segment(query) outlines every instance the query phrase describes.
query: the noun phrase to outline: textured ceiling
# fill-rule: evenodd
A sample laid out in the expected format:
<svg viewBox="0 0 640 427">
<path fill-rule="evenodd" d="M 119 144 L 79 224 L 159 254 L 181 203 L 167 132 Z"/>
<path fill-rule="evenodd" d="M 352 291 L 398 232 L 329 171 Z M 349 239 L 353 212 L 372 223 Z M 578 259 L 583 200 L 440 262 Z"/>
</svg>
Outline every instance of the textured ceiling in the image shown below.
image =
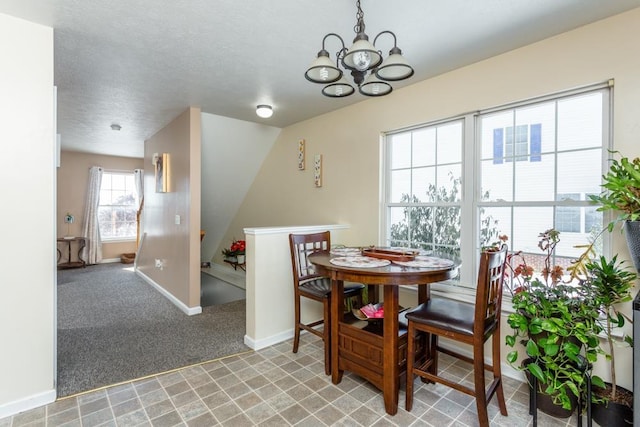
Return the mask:
<svg viewBox="0 0 640 427">
<path fill-rule="evenodd" d="M 55 28 L 55 83 L 58 89 L 58 131 L 61 135 L 63 149 L 120 156 L 143 157 L 143 142 L 189 106 L 198 106 L 208 113 L 282 127 L 367 99 L 357 93 L 345 99 L 328 99 L 320 94 L 321 86 L 307 82 L 302 75 L 321 47 L 322 37 L 329 32 L 339 33 L 348 45 L 354 36 L 355 2 L 346 0 L 135 0 L 0 0 L 0 12 Z M 639 6 L 640 0 L 362 0 L 367 32 L 371 38 L 384 29 L 394 31 L 404 55 L 416 70 L 414 78 L 392 85 L 398 88 Z M 268 120 L 255 116 L 255 105 L 264 103 L 274 105 L 274 116 Z M 390 38 L 381 37 L 376 45 L 385 55 L 392 46 Z M 329 40 L 327 48 L 333 54 L 338 48 L 336 40 Z M 121 124 L 120 132 L 110 130 L 111 123 Z"/>
</svg>

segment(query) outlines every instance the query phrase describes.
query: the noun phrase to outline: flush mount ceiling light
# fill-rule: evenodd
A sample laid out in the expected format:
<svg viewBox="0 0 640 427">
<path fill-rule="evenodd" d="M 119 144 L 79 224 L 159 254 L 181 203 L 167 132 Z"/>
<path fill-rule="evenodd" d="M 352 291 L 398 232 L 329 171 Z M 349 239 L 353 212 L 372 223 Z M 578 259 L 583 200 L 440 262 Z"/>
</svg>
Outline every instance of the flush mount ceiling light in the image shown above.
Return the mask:
<svg viewBox="0 0 640 427">
<path fill-rule="evenodd" d="M 273 114 L 273 110 L 271 106 L 269 105 L 258 105 L 256 108 L 256 113 L 259 117 L 264 118 L 268 118 L 272 116 Z"/>
<path fill-rule="evenodd" d="M 384 96 L 391 92 L 393 88 L 388 82 L 404 80 L 412 76 L 415 72 L 402 55 L 401 51 L 397 46 L 396 35 L 389 30 L 378 33 L 371 44 L 365 30 L 363 15 L 359 0 L 356 0 L 357 11 L 356 16 L 357 22 L 353 29 L 356 34 L 351 48 L 347 49 L 343 39 L 335 33 L 330 33 L 324 36 L 321 49 L 318 54 L 316 59 L 305 73 L 305 78 L 312 82 L 326 85 L 321 92 L 327 97 L 344 97 L 355 93 L 355 87 L 343 76 L 343 72 L 340 66 L 351 73 L 352 78 L 360 93 L 367 96 Z M 389 56 L 383 60 L 382 52 L 376 49 L 375 44 L 378 38 L 385 33 L 393 36 L 393 47 L 389 52 Z M 340 42 L 342 48 L 337 52 L 335 66 L 331 59 L 329 53 L 325 48 L 325 42 L 330 36 L 335 36 Z"/>
<path fill-rule="evenodd" d="M 110 126 L 112 130 L 116 131 L 120 131 L 121 130 L 121 126 L 118 124 L 113 124 Z"/>
</svg>

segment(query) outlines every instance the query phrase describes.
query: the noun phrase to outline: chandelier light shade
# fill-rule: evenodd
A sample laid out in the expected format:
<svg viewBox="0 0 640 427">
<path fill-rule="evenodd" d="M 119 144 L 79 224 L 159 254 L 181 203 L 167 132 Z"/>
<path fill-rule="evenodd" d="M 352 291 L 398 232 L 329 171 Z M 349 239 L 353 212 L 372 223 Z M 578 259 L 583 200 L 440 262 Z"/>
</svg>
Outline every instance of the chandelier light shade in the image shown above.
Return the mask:
<svg viewBox="0 0 640 427">
<path fill-rule="evenodd" d="M 344 97 L 352 94 L 355 92 L 355 88 L 343 77 L 343 78 L 336 82 L 326 85 L 322 90 L 322 92 L 325 96 L 337 98 L 340 97 Z"/>
<path fill-rule="evenodd" d="M 322 94 L 329 97 L 343 97 L 354 94 L 356 85 L 361 95 L 372 96 L 383 96 L 390 93 L 394 88 L 387 82 L 404 80 L 413 76 L 414 70 L 402 55 L 402 51 L 398 48 L 395 34 L 387 30 L 380 32 L 371 44 L 365 30 L 364 15 L 360 5 L 360 0 L 356 0 L 356 23 L 354 30 L 356 34 L 351 47 L 347 49 L 343 39 L 336 33 L 327 33 L 322 40 L 322 49 L 318 52 L 317 57 L 305 73 L 305 78 L 311 82 L 326 85 L 322 90 Z M 389 34 L 393 39 L 393 46 L 387 58 L 383 58 L 382 52 L 375 47 L 377 39 L 384 34 Z M 334 63 L 325 47 L 327 40 L 330 36 L 339 39 L 340 45 Z M 347 80 L 341 67 L 346 71 L 350 72 L 354 85 Z"/>
<path fill-rule="evenodd" d="M 362 32 L 357 34 L 353 44 L 346 54 L 342 57 L 342 64 L 347 68 L 351 70 L 355 69 L 362 72 L 378 66 L 382 61 L 382 55 L 375 50 L 375 46 L 369 42 L 367 35 Z"/>
<path fill-rule="evenodd" d="M 392 86 L 388 83 L 379 78 L 377 74 L 375 68 L 371 73 L 360 86 L 359 90 L 363 95 L 370 96 L 382 96 L 386 95 L 392 91 Z"/>
<path fill-rule="evenodd" d="M 329 54 L 325 49 L 318 54 L 317 59 L 311 64 L 310 68 L 306 71 L 305 76 L 306 79 L 312 82 L 325 84 L 334 82 L 340 80 L 343 74 L 342 70 L 341 70 L 335 66 L 329 57 Z"/>
<path fill-rule="evenodd" d="M 258 105 L 256 108 L 256 113 L 259 117 L 264 118 L 270 118 L 273 114 L 273 110 L 271 106 L 269 105 Z"/>
</svg>

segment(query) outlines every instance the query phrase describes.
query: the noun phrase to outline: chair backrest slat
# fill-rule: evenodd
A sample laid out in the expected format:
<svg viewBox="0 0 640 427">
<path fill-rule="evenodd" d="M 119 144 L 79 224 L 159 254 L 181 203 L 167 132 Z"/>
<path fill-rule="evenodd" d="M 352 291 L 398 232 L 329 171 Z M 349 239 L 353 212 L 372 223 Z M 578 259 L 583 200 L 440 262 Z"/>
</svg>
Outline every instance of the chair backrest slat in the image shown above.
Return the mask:
<svg viewBox="0 0 640 427">
<path fill-rule="evenodd" d="M 504 274 L 507 255 L 507 245 L 503 244 L 499 250 L 495 251 L 485 251 L 481 253 L 476 295 L 475 318 L 474 333 L 478 333 L 482 334 L 489 326 L 500 321 Z"/>
<path fill-rule="evenodd" d="M 308 261 L 308 256 L 318 251 L 326 251 L 330 250 L 330 231 L 307 234 L 290 234 L 289 236 L 293 276 L 294 278 L 294 286 L 298 286 L 302 282 L 315 278 L 320 276 L 315 271 L 313 264 Z"/>
</svg>

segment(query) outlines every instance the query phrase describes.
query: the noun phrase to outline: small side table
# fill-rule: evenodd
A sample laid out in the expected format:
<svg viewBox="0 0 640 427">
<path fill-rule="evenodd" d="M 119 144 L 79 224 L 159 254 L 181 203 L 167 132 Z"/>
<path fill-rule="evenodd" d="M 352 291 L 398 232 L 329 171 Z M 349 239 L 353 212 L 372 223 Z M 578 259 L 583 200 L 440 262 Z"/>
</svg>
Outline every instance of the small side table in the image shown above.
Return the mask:
<svg viewBox="0 0 640 427">
<path fill-rule="evenodd" d="M 239 263 L 236 261 L 231 260 L 227 259 L 222 260 L 226 263 L 230 264 L 234 269 L 235 271 L 238 267 L 239 268 L 244 271 L 245 271 L 246 263 Z"/>
<path fill-rule="evenodd" d="M 58 257 L 57 262 L 58 262 L 57 267 L 63 269 L 85 267 L 87 263 L 81 258 L 81 253 L 85 246 L 86 246 L 87 238 L 83 237 L 74 237 L 70 238 L 58 238 L 57 243 L 67 243 L 67 261 L 62 263 L 60 261 L 62 254 L 59 248 L 57 248 Z M 79 248 L 77 254 L 77 261 L 72 261 L 72 253 L 71 251 L 73 242 L 78 242 Z"/>
</svg>

